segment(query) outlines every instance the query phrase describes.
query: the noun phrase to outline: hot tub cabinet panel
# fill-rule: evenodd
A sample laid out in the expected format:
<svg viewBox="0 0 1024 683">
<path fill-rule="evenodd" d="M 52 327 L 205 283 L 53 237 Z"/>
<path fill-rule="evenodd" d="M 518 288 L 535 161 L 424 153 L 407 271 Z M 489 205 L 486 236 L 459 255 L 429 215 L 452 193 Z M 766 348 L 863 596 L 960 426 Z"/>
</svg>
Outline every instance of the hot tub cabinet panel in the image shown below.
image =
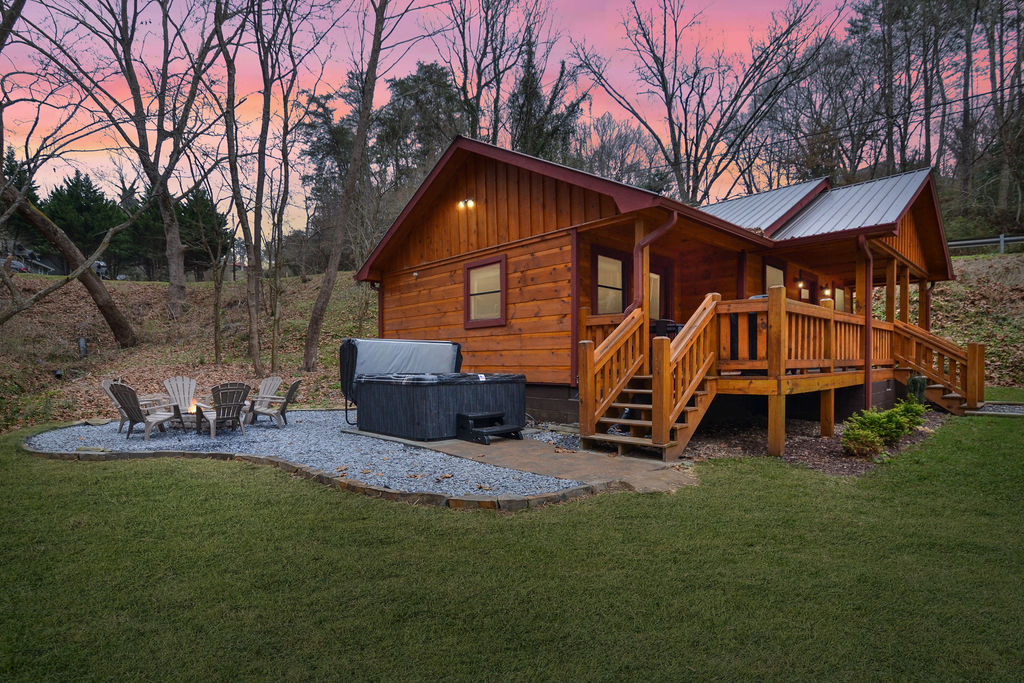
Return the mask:
<svg viewBox="0 0 1024 683">
<path fill-rule="evenodd" d="M 355 379 L 359 398 L 358 425 L 360 430 L 415 440 L 425 441 L 456 438 L 456 414 L 465 413 L 503 412 L 505 424 L 525 426 L 525 374 L 491 374 L 449 373 L 445 374 L 379 374 L 358 375 Z"/>
</svg>

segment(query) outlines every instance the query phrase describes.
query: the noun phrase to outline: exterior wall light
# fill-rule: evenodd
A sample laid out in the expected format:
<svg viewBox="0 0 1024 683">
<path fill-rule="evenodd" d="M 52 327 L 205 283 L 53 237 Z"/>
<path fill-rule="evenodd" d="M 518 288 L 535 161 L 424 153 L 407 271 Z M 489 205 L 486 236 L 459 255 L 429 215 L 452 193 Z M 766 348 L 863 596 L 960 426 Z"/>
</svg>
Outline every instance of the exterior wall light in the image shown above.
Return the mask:
<svg viewBox="0 0 1024 683">
<path fill-rule="evenodd" d="M 464 209 L 468 208 L 471 209 L 475 207 L 475 202 L 473 198 L 465 198 L 465 199 L 458 201 L 458 209 Z"/>
</svg>

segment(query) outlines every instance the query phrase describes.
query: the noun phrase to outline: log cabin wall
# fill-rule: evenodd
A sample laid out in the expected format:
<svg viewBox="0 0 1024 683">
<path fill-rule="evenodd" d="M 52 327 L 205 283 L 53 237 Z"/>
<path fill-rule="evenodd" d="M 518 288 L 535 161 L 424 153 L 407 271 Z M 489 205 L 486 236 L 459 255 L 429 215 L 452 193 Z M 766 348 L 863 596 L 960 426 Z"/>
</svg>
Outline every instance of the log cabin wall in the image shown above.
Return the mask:
<svg viewBox="0 0 1024 683">
<path fill-rule="evenodd" d="M 914 216 L 915 211 L 909 211 L 900 221 L 896 235 L 880 238 L 881 242 L 891 247 L 919 272 L 926 273 L 928 269 L 922 244 L 921 235 L 917 221 Z"/>
<path fill-rule="evenodd" d="M 464 370 L 474 372 L 513 372 L 525 374 L 528 382 L 569 384 L 573 379 L 570 375 L 572 341 L 571 282 L 571 235 L 562 233 L 489 252 L 506 255 L 506 323 L 499 326 L 465 329 L 464 265 L 480 258 L 479 252 L 412 269 L 386 272 L 383 277 L 382 333 L 385 338 L 456 340 L 463 345 Z"/>
</svg>

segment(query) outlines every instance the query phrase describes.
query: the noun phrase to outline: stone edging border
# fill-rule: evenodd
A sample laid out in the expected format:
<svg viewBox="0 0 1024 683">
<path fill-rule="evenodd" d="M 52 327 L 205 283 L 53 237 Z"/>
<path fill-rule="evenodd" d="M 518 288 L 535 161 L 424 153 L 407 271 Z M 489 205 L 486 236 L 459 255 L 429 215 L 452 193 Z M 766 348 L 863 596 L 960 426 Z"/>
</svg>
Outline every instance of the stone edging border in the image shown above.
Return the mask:
<svg viewBox="0 0 1024 683">
<path fill-rule="evenodd" d="M 331 488 L 359 493 L 370 497 L 419 505 L 431 505 L 456 509 L 486 509 L 512 512 L 580 499 L 609 490 L 608 484 L 588 484 L 558 491 L 526 496 L 489 496 L 468 494 L 452 496 L 438 493 L 401 491 L 372 485 L 357 480 L 334 476 L 327 472 L 291 462 L 274 456 L 221 452 L 161 451 L 142 452 L 85 450 L 74 452 L 45 452 L 33 451 L 22 444 L 22 448 L 35 457 L 58 460 L 99 461 L 111 461 L 162 457 L 201 458 L 226 461 L 230 460 L 272 466 L 299 477 L 312 480 Z"/>
</svg>

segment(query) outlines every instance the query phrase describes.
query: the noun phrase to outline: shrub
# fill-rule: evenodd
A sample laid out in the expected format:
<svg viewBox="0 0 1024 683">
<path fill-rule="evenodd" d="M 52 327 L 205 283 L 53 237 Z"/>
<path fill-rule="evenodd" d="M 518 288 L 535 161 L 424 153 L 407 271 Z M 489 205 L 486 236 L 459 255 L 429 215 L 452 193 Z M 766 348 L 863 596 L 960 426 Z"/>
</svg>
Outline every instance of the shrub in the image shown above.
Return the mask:
<svg viewBox="0 0 1024 683">
<path fill-rule="evenodd" d="M 898 401 L 892 410 L 899 418 L 903 424 L 906 433 L 912 432 L 916 428 L 924 424 L 923 416 L 926 410 L 925 406 L 910 397 L 906 400 Z"/>
<path fill-rule="evenodd" d="M 844 452 L 849 455 L 857 457 L 874 457 L 881 453 L 883 446 L 883 440 L 873 432 L 866 428 L 858 426 L 848 426 L 844 431 L 841 438 L 841 442 Z"/>
<path fill-rule="evenodd" d="M 902 418 L 893 410 L 879 411 L 875 409 L 862 411 L 853 416 L 847 421 L 849 426 L 856 428 L 861 428 L 874 434 L 881 439 L 884 444 L 889 445 L 896 443 L 906 432 Z"/>
</svg>

